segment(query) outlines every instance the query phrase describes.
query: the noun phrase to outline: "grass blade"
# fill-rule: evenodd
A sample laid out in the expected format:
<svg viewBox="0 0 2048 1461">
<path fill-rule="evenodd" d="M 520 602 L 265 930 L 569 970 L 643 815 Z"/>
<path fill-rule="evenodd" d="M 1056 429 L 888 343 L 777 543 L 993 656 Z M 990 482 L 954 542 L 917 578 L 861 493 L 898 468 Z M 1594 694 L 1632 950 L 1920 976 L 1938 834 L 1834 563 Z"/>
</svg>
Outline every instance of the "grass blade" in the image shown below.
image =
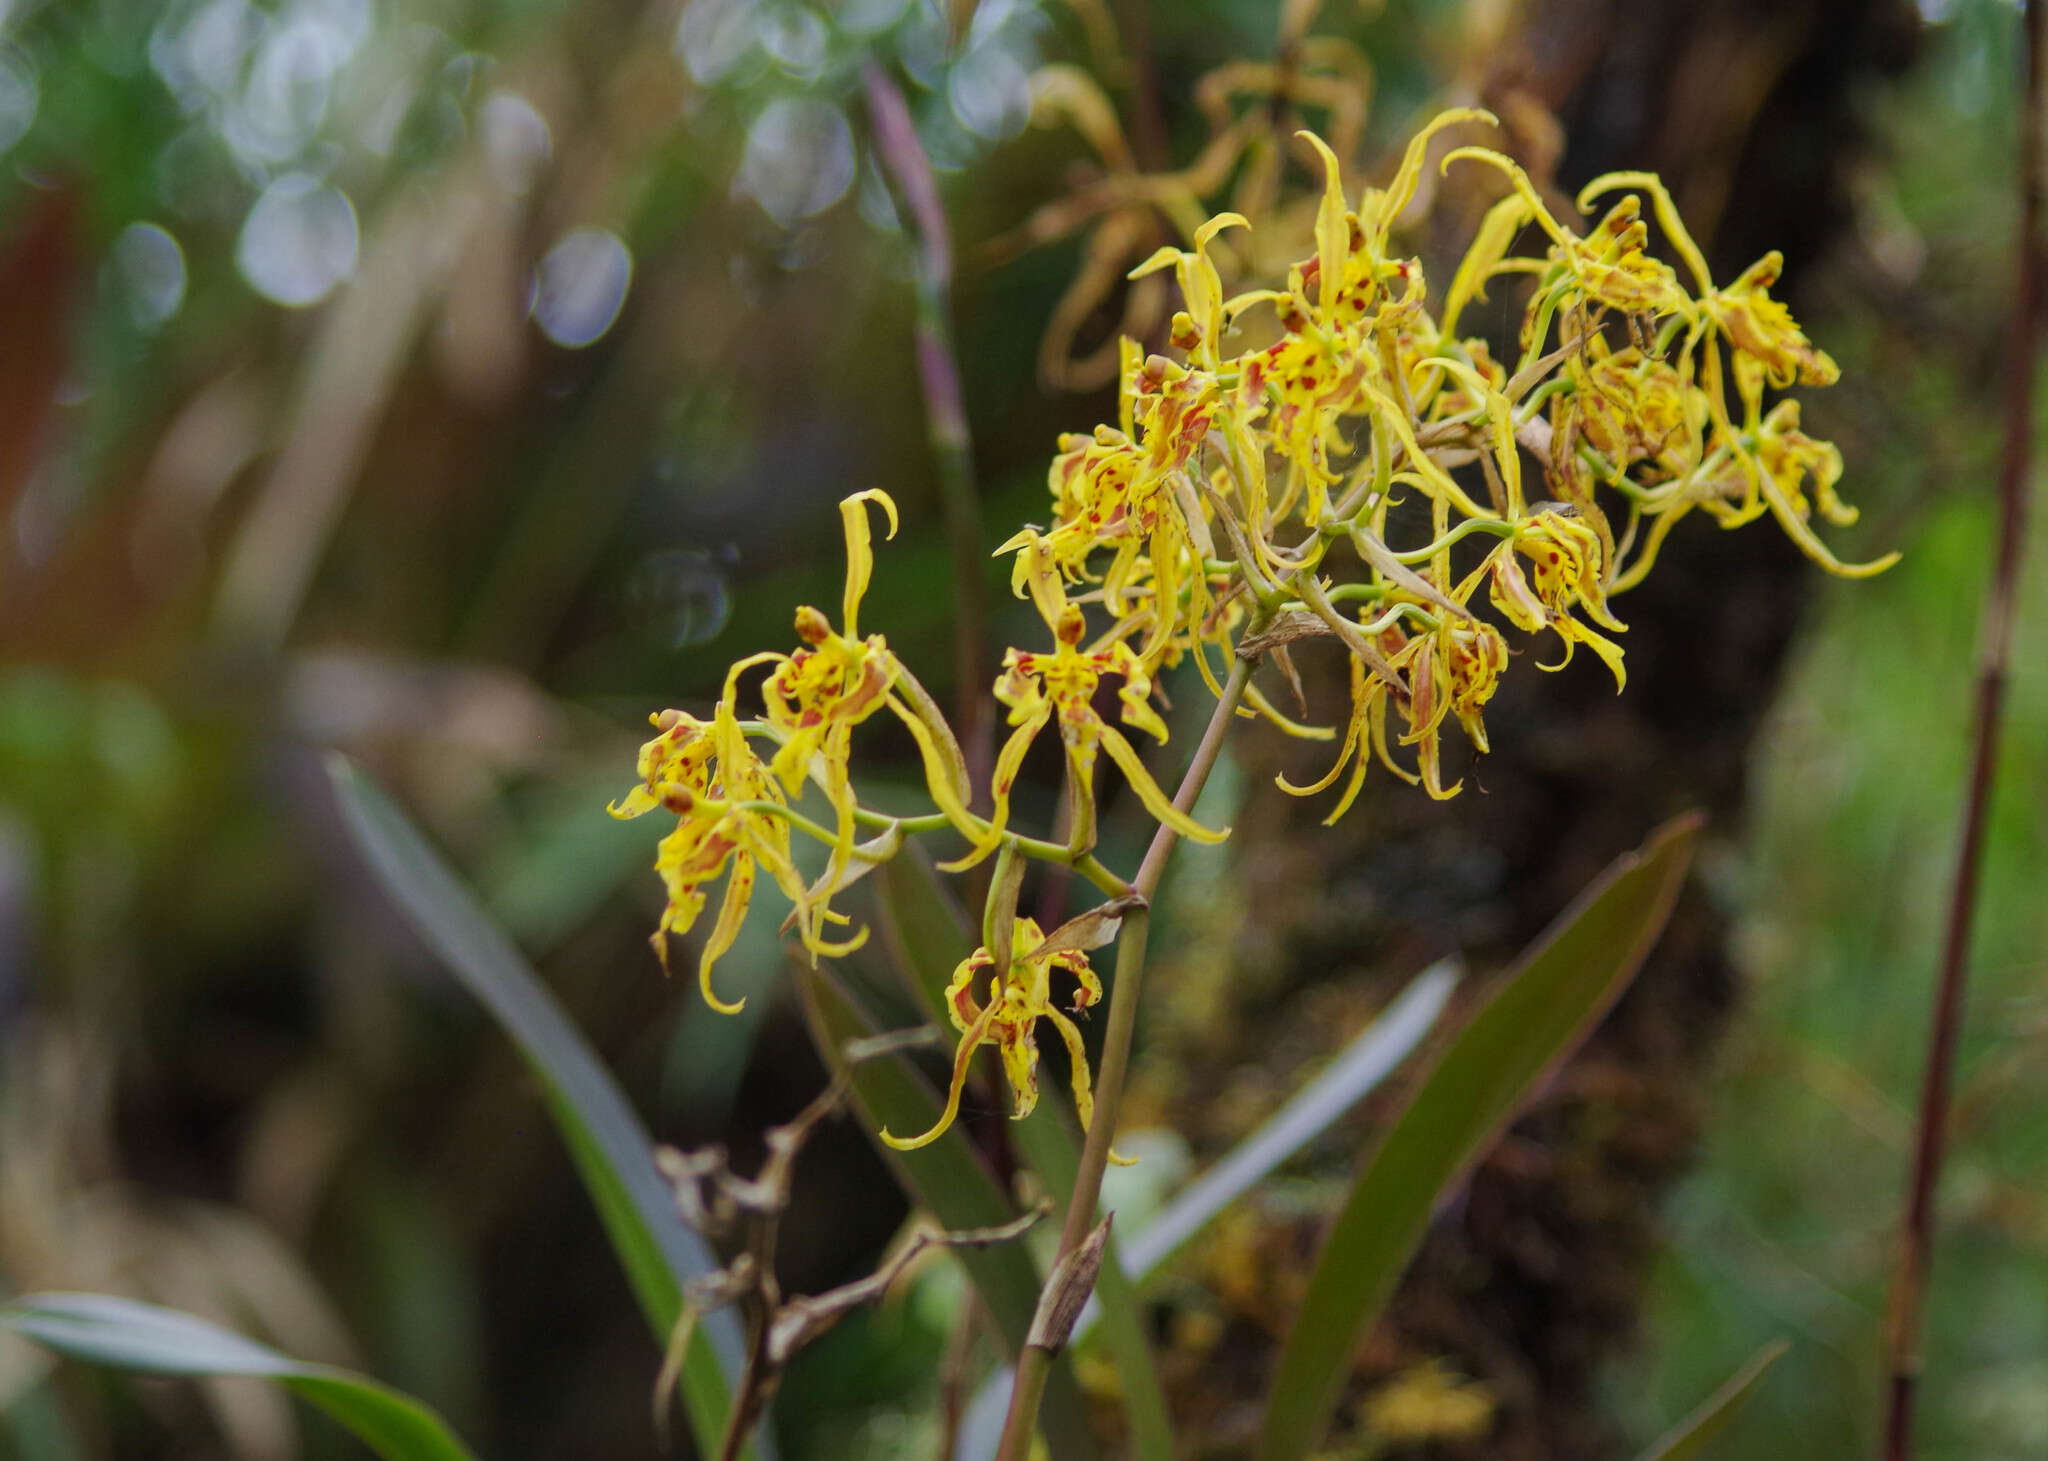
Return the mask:
<svg viewBox="0 0 2048 1461">
<path fill-rule="evenodd" d="M 1296 1461 L 1319 1444 L 1361 1336 L 1381 1311 L 1423 1237 L 1441 1195 L 1473 1165 L 1541 1083 L 1582 1042 L 1627 984 L 1663 927 L 1687 869 L 1700 822 L 1688 816 L 1660 828 L 1640 851 L 1616 860 L 1523 956 L 1514 970 L 1443 1054 L 1365 1165 L 1328 1235 L 1277 1368 L 1258 1456 L 1264 1461 Z"/>
<path fill-rule="evenodd" d="M 1780 1339 L 1762 1348 L 1735 1374 L 1688 1416 L 1640 1456 L 1639 1461 L 1691 1461 L 1705 1450 L 1749 1400 L 1767 1372 L 1790 1346 Z"/>
<path fill-rule="evenodd" d="M 345 822 L 376 879 L 420 937 L 516 1044 L 544 1085 L 551 1111 L 658 1343 L 665 1344 L 681 1312 L 683 1284 L 717 1268 L 709 1249 L 681 1220 L 651 1161 L 652 1140 L 613 1079 L 511 941 L 398 808 L 354 765 L 339 754 L 329 756 L 328 769 Z M 716 1454 L 739 1370 L 741 1340 L 736 1319 L 720 1310 L 700 1323 L 685 1365 L 681 1387 L 693 1431 L 704 1454 Z"/>
<path fill-rule="evenodd" d="M 0 1324 L 60 1354 L 106 1367 L 159 1376 L 244 1376 L 272 1380 L 322 1409 L 387 1461 L 474 1461 L 472 1454 L 431 1408 L 403 1393 L 352 1371 L 297 1361 L 244 1336 L 188 1314 L 138 1302 L 96 1294 L 52 1293 L 29 1296 L 0 1309 Z"/>
</svg>

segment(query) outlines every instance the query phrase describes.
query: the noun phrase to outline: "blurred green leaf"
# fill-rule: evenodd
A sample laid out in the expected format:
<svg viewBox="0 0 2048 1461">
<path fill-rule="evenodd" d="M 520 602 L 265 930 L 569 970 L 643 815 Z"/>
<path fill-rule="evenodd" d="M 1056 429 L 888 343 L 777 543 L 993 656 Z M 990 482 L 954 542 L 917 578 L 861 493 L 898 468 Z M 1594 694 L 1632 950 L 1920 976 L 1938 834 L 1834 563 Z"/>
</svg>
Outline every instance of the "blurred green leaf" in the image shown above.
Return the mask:
<svg viewBox="0 0 2048 1461">
<path fill-rule="evenodd" d="M 347 827 L 383 888 L 429 947 L 511 1037 L 543 1083 L 552 1113 L 657 1341 L 665 1344 L 681 1313 L 683 1285 L 718 1266 L 702 1239 L 684 1225 L 651 1160 L 651 1139 L 612 1078 L 515 947 L 396 806 L 345 757 L 332 754 L 327 765 Z M 736 1321 L 722 1310 L 706 1316 L 691 1344 L 681 1385 L 693 1432 L 705 1454 L 716 1454 L 738 1372 L 739 1340 Z"/>
<path fill-rule="evenodd" d="M 1141 1282 L 1197 1235 L 1223 1209 L 1352 1108 L 1410 1054 L 1434 1026 L 1461 974 L 1456 961 L 1446 959 L 1422 973 L 1276 1114 L 1176 1196 L 1128 1242 L 1127 1266 L 1133 1281 Z"/>
<path fill-rule="evenodd" d="M 930 856 L 918 842 L 910 841 L 874 874 L 883 943 L 897 972 L 928 1013 L 944 1024 L 946 1019 L 945 993 L 959 959 L 967 956 L 980 941 L 962 905 L 938 874 Z"/>
<path fill-rule="evenodd" d="M 616 776 L 582 777 L 538 791 L 520 819 L 520 835 L 510 839 L 477 873 L 476 884 L 487 909 L 523 948 L 545 952 L 555 947 L 589 919 L 595 909 L 631 874 L 648 863 L 647 829 L 590 813 L 617 793 Z"/>
<path fill-rule="evenodd" d="M 848 1043 L 877 1035 L 870 1020 L 824 970 L 802 969 L 798 983 L 815 1042 L 832 1069 L 847 1073 L 862 1126 L 906 1193 L 945 1228 L 959 1229 L 994 1226 L 1013 1219 L 1019 1212 L 957 1123 L 931 1144 L 902 1152 L 879 1141 L 878 1131 L 923 1132 L 936 1123 L 943 1105 L 925 1078 L 900 1054 L 848 1063 L 844 1051 Z M 1013 1359 L 1021 1350 L 1037 1306 L 1042 1279 L 1025 1246 L 1015 1242 L 954 1250 L 981 1297 L 1006 1351 Z M 1082 1397 L 1065 1356 L 1056 1360 L 1045 1398 L 1041 1422 L 1055 1456 L 1081 1458 L 1097 1454 Z"/>
<path fill-rule="evenodd" d="M 1530 1093 L 1576 1049 L 1632 978 L 1665 923 L 1690 861 L 1701 819 L 1692 815 L 1664 825 L 1640 850 L 1616 860 L 1531 948 L 1445 1052 L 1367 1162 L 1330 1230 L 1275 1372 L 1259 1454 L 1266 1461 L 1294 1461 L 1316 1449 L 1360 1338 L 1381 1311 L 1421 1240 L 1442 1194 L 1464 1175 L 1514 1117 Z"/>
<path fill-rule="evenodd" d="M 0 1324 L 69 1358 L 119 1369 L 164 1376 L 245 1376 L 273 1380 L 325 1411 L 388 1461 L 473 1461 L 472 1454 L 431 1409 L 401 1392 L 348 1370 L 300 1362 L 236 1333 L 190 1315 L 143 1303 L 97 1294 L 53 1293 L 27 1296 L 0 1311 Z"/>
<path fill-rule="evenodd" d="M 1781 1339 L 1764 1347 L 1699 1407 L 1641 1455 L 1637 1461 L 1688 1461 L 1702 1454 L 1751 1397 L 1766 1373 L 1790 1347 Z"/>
</svg>

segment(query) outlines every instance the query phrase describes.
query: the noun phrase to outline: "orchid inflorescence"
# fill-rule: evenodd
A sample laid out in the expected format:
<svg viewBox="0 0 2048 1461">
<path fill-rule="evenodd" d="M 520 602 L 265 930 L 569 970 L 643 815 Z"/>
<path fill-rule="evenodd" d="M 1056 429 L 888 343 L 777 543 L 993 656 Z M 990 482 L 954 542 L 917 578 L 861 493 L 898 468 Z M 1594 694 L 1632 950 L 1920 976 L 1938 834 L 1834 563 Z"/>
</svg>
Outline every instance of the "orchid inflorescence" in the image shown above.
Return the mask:
<svg viewBox="0 0 2048 1461">
<path fill-rule="evenodd" d="M 1797 400 L 1766 401 L 1766 391 L 1833 383 L 1839 370 L 1769 293 L 1782 264 L 1774 252 L 1719 289 L 1658 178 L 1622 172 L 1594 180 L 1577 202 L 1616 198 L 1584 235 L 1559 222 L 1517 163 L 1486 147 L 1456 147 L 1442 161 L 1491 167 L 1505 182 L 1433 315 L 1419 261 L 1389 250 L 1438 131 L 1491 116 L 1462 108 L 1442 113 L 1412 141 L 1390 183 L 1348 204 L 1336 155 L 1305 132 L 1325 171 L 1312 255 L 1289 268 L 1284 285 L 1225 296 L 1210 241 L 1248 220 L 1225 212 L 1138 266 L 1133 278 L 1171 269 L 1185 307 L 1172 318 L 1169 357 L 1122 340 L 1119 422 L 1062 439 L 1050 472 L 1051 523 L 1012 536 L 1013 586 L 1042 616 L 1050 645 L 1008 650 L 994 689 L 1011 726 L 985 788 L 971 787 L 966 760 L 939 707 L 879 635 L 858 636 L 857 613 L 873 568 L 869 506 L 897 525 L 892 499 L 872 490 L 842 502 L 848 565 L 840 630 L 815 608 L 797 610 L 798 649 L 736 663 L 708 723 L 671 709 L 640 753 L 640 782 L 612 812 L 626 818 L 660 807 L 678 816 L 656 859 L 669 896 L 653 945 L 694 925 L 712 882 L 726 873 L 725 898 L 698 965 L 705 999 L 724 1012 L 711 973 L 738 933 L 760 867 L 784 893 L 808 954 L 842 955 L 863 943 L 832 899 L 916 835 L 952 829 L 968 844 L 949 871 L 1000 854 L 982 946 L 959 964 L 947 1000 L 960 1040 L 944 1115 L 931 1132 L 890 1144 L 917 1147 L 951 1124 L 975 1049 L 997 1045 L 1022 1118 L 1036 1103 L 1036 1022 L 1049 1019 L 1073 1055 L 1075 1102 L 1087 1124 L 1090 1081 L 1077 1027 L 1054 1003 L 1052 970 L 1071 974 L 1075 1015 L 1101 998 L 1084 951 L 1116 934 L 1108 905 L 1049 934 L 1015 914 L 1017 858 L 1066 864 L 1127 905 L 1133 886 L 1095 860 L 1097 751 L 1107 755 L 1167 836 L 1222 840 L 1169 800 L 1120 726 L 1166 741 L 1155 699 L 1158 676 L 1188 659 L 1228 714 L 1258 714 L 1292 735 L 1336 741 L 1334 764 L 1302 796 L 1337 785 L 1330 821 L 1351 807 L 1373 762 L 1440 799 L 1461 789 L 1442 775 L 1442 731 L 1453 718 L 1479 753 L 1488 749 L 1483 713 L 1511 659 L 1507 631 L 1558 638 L 1557 670 L 1582 646 L 1625 681 L 1614 598 L 1644 580 L 1674 524 L 1696 508 L 1732 528 L 1767 514 L 1829 572 L 1864 577 L 1896 559 L 1845 565 L 1815 535 L 1811 519 L 1855 520 L 1837 493 L 1840 452 L 1803 432 Z M 1349 653 L 1351 712 L 1342 730 L 1298 723 L 1240 675 L 1226 692 L 1217 666 L 1267 658 L 1294 680 L 1290 644 L 1332 638 Z M 918 744 L 935 812 L 905 819 L 864 809 L 851 784 L 853 728 L 886 708 Z M 1028 748 L 1054 723 L 1066 756 L 1069 832 L 1056 842 L 1012 830 L 1011 795 Z M 1526 276 L 1529 292 L 1512 365 L 1457 329 L 1463 313 L 1501 276 Z M 807 884 L 790 854 L 795 833 L 829 848 L 824 873 Z M 741 674 L 765 664 L 761 716 L 740 717 Z M 1645 199 L 1683 273 L 1649 254 Z M 792 807 L 807 781 L 824 793 L 829 827 Z M 1533 224 L 1542 253 L 1512 251 Z M 1105 679 L 1117 686 L 1113 713 L 1097 707 Z"/>
</svg>

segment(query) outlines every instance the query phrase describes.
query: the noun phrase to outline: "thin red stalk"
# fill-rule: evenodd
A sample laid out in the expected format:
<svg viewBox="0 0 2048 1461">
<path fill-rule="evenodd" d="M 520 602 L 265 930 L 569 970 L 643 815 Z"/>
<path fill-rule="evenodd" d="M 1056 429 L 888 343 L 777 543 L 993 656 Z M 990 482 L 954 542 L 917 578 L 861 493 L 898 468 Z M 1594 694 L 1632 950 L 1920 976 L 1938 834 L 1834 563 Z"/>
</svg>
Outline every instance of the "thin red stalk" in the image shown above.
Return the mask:
<svg viewBox="0 0 2048 1461">
<path fill-rule="evenodd" d="M 2006 690 L 2012 631 L 2021 576 L 2026 527 L 2034 387 L 2042 304 L 2043 110 L 2044 0 L 2026 0 L 2026 75 L 2017 165 L 2020 206 L 2017 271 L 2004 404 L 2005 424 L 1999 483 L 2000 513 L 1993 571 L 1983 608 L 1971 769 L 1962 816 L 1960 845 L 1947 919 L 1903 1226 L 1886 1319 L 1887 1394 L 1882 1455 L 1886 1461 L 1908 1461 L 1934 1234 L 1936 1191 L 1947 1143 L 1955 1055 L 1964 1012 L 1967 969 Z"/>
<path fill-rule="evenodd" d="M 978 494 L 973 476 L 971 435 L 963 403 L 960 370 L 951 329 L 950 294 L 953 272 L 950 232 L 934 173 L 899 88 L 885 70 L 871 62 L 863 72 L 874 147 L 894 180 L 910 216 L 918 245 L 916 347 L 927 421 L 951 551 L 955 600 L 955 706 L 959 738 L 967 761 L 970 787 L 984 786 L 992 765 L 994 722 L 987 690 L 989 676 L 985 652 L 984 557 Z"/>
</svg>

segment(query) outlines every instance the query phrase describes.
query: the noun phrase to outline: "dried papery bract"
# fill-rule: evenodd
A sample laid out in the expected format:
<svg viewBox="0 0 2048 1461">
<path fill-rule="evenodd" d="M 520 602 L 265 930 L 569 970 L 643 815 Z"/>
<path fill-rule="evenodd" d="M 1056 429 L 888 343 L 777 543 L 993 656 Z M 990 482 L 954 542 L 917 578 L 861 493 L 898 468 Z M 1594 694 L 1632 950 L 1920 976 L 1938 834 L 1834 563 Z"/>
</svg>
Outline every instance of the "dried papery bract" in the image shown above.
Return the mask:
<svg viewBox="0 0 2048 1461">
<path fill-rule="evenodd" d="M 705 1312 L 732 1304 L 741 1308 L 748 1336 L 745 1365 L 722 1442 L 720 1461 L 735 1458 L 772 1398 L 791 1359 L 854 1309 L 879 1300 L 928 1248 L 983 1246 L 1018 1238 L 1046 1214 L 1042 1206 L 1004 1225 L 974 1230 L 940 1230 L 921 1225 L 911 1228 L 874 1273 L 817 1295 L 785 1297 L 775 1276 L 775 1251 L 780 1222 L 790 1204 L 795 1162 L 818 1125 L 843 1109 L 847 1084 L 836 1079 L 792 1121 L 763 1134 L 768 1156 L 754 1177 L 744 1179 L 730 1170 L 725 1149 L 716 1145 L 688 1153 L 665 1147 L 656 1151 L 657 1166 L 674 1191 L 682 1220 L 706 1237 L 737 1249 L 726 1266 L 691 1285 L 653 1390 L 656 1431 L 665 1434 L 668 1414 L 696 1323 Z M 868 1051 L 848 1051 L 850 1058 L 887 1052 L 887 1041 Z"/>
</svg>

